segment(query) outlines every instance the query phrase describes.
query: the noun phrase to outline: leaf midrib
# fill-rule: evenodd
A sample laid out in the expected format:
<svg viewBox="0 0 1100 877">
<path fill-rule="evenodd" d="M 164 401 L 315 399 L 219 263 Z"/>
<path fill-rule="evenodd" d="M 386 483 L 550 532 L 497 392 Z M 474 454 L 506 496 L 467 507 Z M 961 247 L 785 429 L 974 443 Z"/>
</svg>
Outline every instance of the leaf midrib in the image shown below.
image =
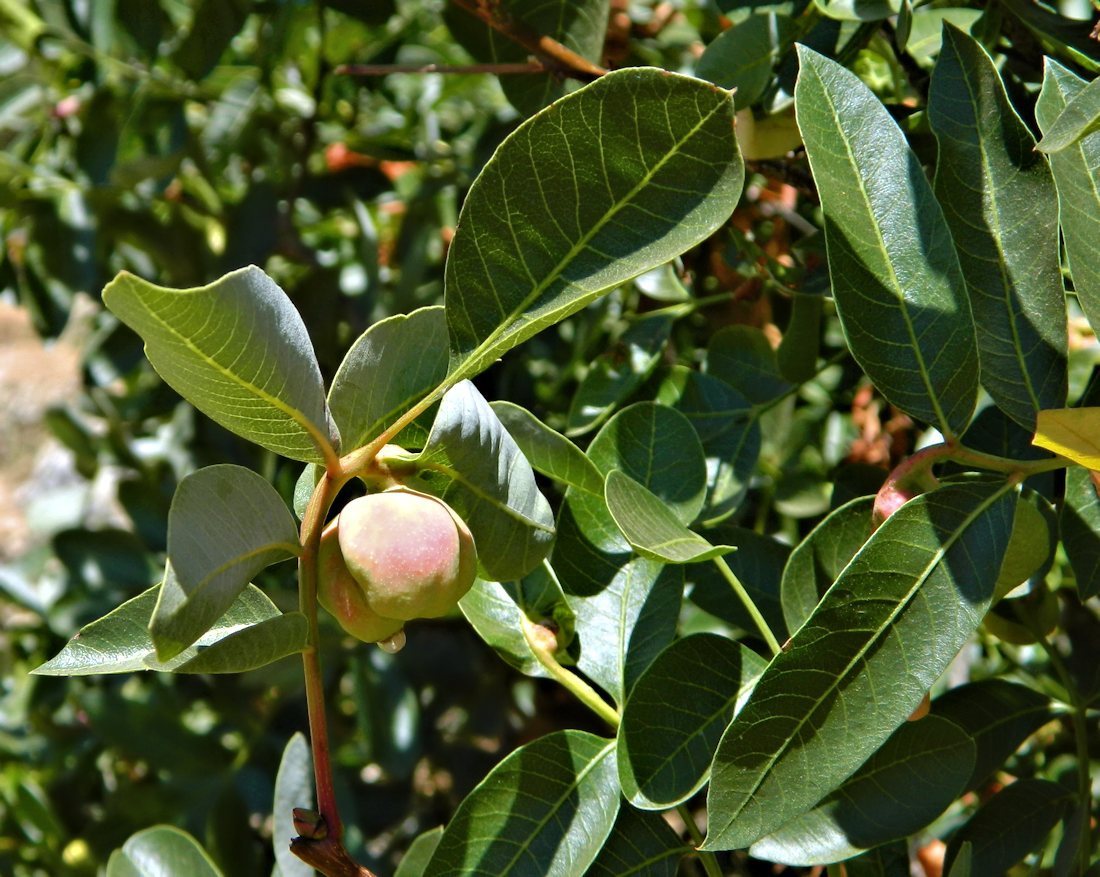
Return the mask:
<svg viewBox="0 0 1100 877">
<path fill-rule="evenodd" d="M 463 379 L 476 369 L 478 362 L 497 352 L 497 342 L 513 333 L 518 322 L 532 305 L 559 279 L 565 268 L 587 249 L 589 244 L 604 227 L 642 191 L 668 162 L 679 155 L 682 148 L 693 137 L 718 113 L 728 105 L 726 101 L 718 104 L 680 139 L 666 153 L 623 198 L 611 206 L 604 216 L 575 242 L 558 263 L 519 303 L 484 340 L 467 355 L 462 363 L 447 380 L 453 382 Z M 550 310 L 538 320 L 533 320 L 523 325 L 538 325 L 542 320 L 550 318 L 550 323 L 556 322 L 554 315 L 574 304 L 576 300 L 570 300 L 565 306 Z M 604 289 L 586 291 L 586 296 L 598 296 Z M 521 255 L 519 260 L 530 277 L 529 267 Z M 480 247 L 475 240 L 473 245 L 480 255 Z M 633 105 L 637 113 L 637 98 Z M 715 86 L 714 91 L 725 91 Z"/>
<path fill-rule="evenodd" d="M 842 688 L 842 683 L 848 680 L 852 670 L 891 627 L 896 620 L 909 606 L 926 581 L 938 567 L 946 553 L 967 531 L 973 522 L 1014 486 L 1009 481 L 979 504 L 950 535 L 949 539 L 932 556 L 920 575 L 914 580 L 914 584 L 880 625 L 877 633 L 866 641 L 854 655 L 842 672 L 815 698 L 813 707 L 807 710 L 786 738 L 782 746 L 767 763 L 765 769 L 758 771 L 758 778 L 738 809 L 727 822 L 723 829 L 723 834 L 743 811 L 766 780 L 774 767 L 791 747 L 803 728 L 831 692 Z M 866 544 L 838 577 L 838 581 L 866 549 Z"/>
</svg>

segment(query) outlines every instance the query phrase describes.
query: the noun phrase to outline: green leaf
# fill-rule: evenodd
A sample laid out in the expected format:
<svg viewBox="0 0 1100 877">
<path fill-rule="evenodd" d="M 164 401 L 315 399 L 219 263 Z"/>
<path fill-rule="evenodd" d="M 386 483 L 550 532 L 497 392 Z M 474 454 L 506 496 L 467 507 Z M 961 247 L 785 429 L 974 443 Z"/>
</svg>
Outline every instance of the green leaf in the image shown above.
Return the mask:
<svg viewBox="0 0 1100 877">
<path fill-rule="evenodd" d="M 790 17 L 770 11 L 762 11 L 725 30 L 708 45 L 696 64 L 695 74 L 724 88 L 735 90 L 735 104 L 740 110 L 749 107 L 763 95 L 773 76 L 773 69 L 778 61 L 791 47 L 799 32 L 797 25 Z"/>
<path fill-rule="evenodd" d="M 781 374 L 785 379 L 794 383 L 803 383 L 812 380 L 817 372 L 817 364 L 821 346 L 821 331 L 823 304 L 823 297 L 819 295 L 795 294 L 791 300 L 791 314 L 779 346 L 776 350 L 777 363 Z"/>
<path fill-rule="evenodd" d="M 192 836 L 177 828 L 167 825 L 158 825 L 133 834 L 121 848 L 113 852 L 107 866 L 107 877 L 222 877 L 221 873 L 210 858 Z"/>
<path fill-rule="evenodd" d="M 425 872 L 425 877 L 463 876 L 477 873 L 519 877 L 536 873 L 545 877 L 575 877 L 594 860 L 614 824 L 620 803 L 613 742 L 584 732 L 569 730 L 552 733 L 516 750 L 503 761 L 467 796 L 450 822 Z"/>
<path fill-rule="evenodd" d="M 843 785 L 813 808 L 753 844 L 749 853 L 756 858 L 789 865 L 832 864 L 892 841 L 914 834 L 937 818 L 960 794 L 970 776 L 975 761 L 975 746 L 963 729 L 946 719 L 929 715 L 918 721 L 904 723 L 868 761 Z"/>
<path fill-rule="evenodd" d="M 742 645 L 713 634 L 696 634 L 677 641 L 665 649 L 641 676 L 630 693 L 623 712 L 618 739 L 619 778 L 625 796 L 634 806 L 646 809 L 668 809 L 688 799 L 707 781 L 710 763 L 724 729 L 740 709 L 766 666 L 766 661 Z M 677 691 L 676 708 L 670 708 L 670 694 Z"/>
<path fill-rule="evenodd" d="M 495 583 L 478 580 L 459 603 L 459 607 L 480 637 L 510 665 L 529 676 L 548 677 L 547 671 L 534 655 L 523 633 L 522 622 L 524 617 L 535 623 L 549 622 L 555 629 L 560 649 L 567 647 L 575 632 L 575 618 L 558 583 L 546 572 L 545 565 L 537 568 L 520 582 Z"/>
<path fill-rule="evenodd" d="M 196 642 L 169 663 L 158 662 L 148 627 L 161 588 L 158 584 L 81 629 L 55 657 L 32 672 L 41 675 L 81 675 L 130 672 L 150 669 L 177 672 L 226 673 L 247 671 L 303 649 L 307 643 L 305 618 L 299 612 L 282 614 L 260 590 L 250 585 L 240 594 L 226 613 Z"/>
<path fill-rule="evenodd" d="M 969 294 L 976 328 L 982 383 L 998 406 L 1026 429 L 1034 429 L 1036 411 L 1065 405 L 1067 383 L 1066 364 L 1067 334 L 1064 289 L 1061 281 L 1056 192 L 1048 163 L 1034 152 L 1035 140 L 1010 103 L 995 66 L 980 44 L 951 25 L 945 25 L 942 51 L 932 74 L 927 117 L 940 147 L 934 189 L 952 233 Z"/>
<path fill-rule="evenodd" d="M 862 497 L 850 501 L 832 512 L 815 527 L 792 551 L 783 573 L 781 588 L 781 603 L 787 628 L 792 631 L 797 630 L 810 616 L 823 595 L 827 592 L 843 569 L 871 535 L 874 497 Z"/>
<path fill-rule="evenodd" d="M 346 452 L 364 446 L 442 382 L 446 376 L 448 363 L 446 318 L 442 306 L 418 309 L 409 315 L 397 315 L 373 324 L 354 343 L 338 369 L 329 392 L 328 403 Z M 414 422 L 404 429 L 395 440 L 413 447 L 422 447 L 428 430 Z"/>
<path fill-rule="evenodd" d="M 628 554 L 608 554 L 597 549 L 580 534 L 568 508 L 563 508 L 559 521 L 559 537 L 554 549 L 553 566 L 576 618 L 576 633 L 580 643 L 577 667 L 621 705 L 637 679 L 656 656 L 674 638 L 683 594 L 684 578 L 682 565 L 668 566 L 649 559 Z"/>
<path fill-rule="evenodd" d="M 973 845 L 971 842 L 964 842 L 959 845 L 957 854 L 947 873 L 949 877 L 971 877 L 972 873 Z"/>
<path fill-rule="evenodd" d="M 547 553 L 554 536 L 553 513 L 536 484 L 532 468 L 484 398 L 470 382 L 465 381 L 451 388 L 442 400 L 424 450 L 414 458 L 422 473 L 443 479 L 432 491 L 452 506 L 468 525 L 477 545 L 479 565 L 488 579 L 502 581 L 520 578 L 533 570 Z"/>
<path fill-rule="evenodd" d="M 769 665 L 745 707 L 727 729 L 714 760 L 708 804 L 711 822 L 704 849 L 744 848 L 808 809 L 848 778 L 911 713 L 980 622 L 989 606 L 998 569 L 1009 539 L 1016 497 L 1010 484 L 964 483 L 945 486 L 909 501 L 883 523 L 847 567 L 813 613 Z"/>
<path fill-rule="evenodd" d="M 653 493 L 617 468 L 608 474 L 605 484 L 605 500 L 613 519 L 633 549 L 643 556 L 654 560 L 680 564 L 709 560 L 736 550 L 734 545 L 713 545 L 701 536 L 685 527 L 668 507 Z"/>
<path fill-rule="evenodd" d="M 1082 309 L 1093 327 L 1100 326 L 1100 133 L 1093 133 L 1069 147 L 1048 156 L 1058 192 L 1060 224 L 1075 291 Z M 1081 95 L 1088 86 L 1072 72 L 1050 59 L 1046 59 L 1043 86 L 1035 108 L 1036 119 L 1045 133 L 1070 103 Z"/>
<path fill-rule="evenodd" d="M 670 408 L 650 402 L 639 402 L 619 412 L 607 422 L 590 444 L 587 455 L 604 479 L 615 468 L 637 480 L 665 504 L 677 520 L 686 525 L 695 519 L 703 505 L 706 493 L 706 465 L 702 446 L 690 421 L 682 414 Z M 567 501 L 587 541 L 603 552 L 629 552 L 629 545 L 611 516 L 602 495 L 594 496 L 571 489 L 567 493 Z"/>
<path fill-rule="evenodd" d="M 304 735 L 297 731 L 290 739 L 284 749 L 275 779 L 273 806 L 272 844 L 276 861 L 281 877 L 314 877 L 314 869 L 296 856 L 290 849 L 291 840 L 298 835 L 293 822 L 293 810 L 297 808 L 312 809 L 314 798 L 314 781 L 310 746 Z"/>
<path fill-rule="evenodd" d="M 982 17 L 982 10 L 959 7 L 940 7 L 934 8 L 924 5 L 917 8 L 913 11 L 910 35 L 904 50 L 922 67 L 931 68 L 934 60 L 938 57 L 942 43 L 943 23 L 948 22 L 968 33 L 973 34 L 975 27 Z"/>
<path fill-rule="evenodd" d="M 876 848 L 846 861 L 844 867 L 847 877 L 911 877 L 909 848 L 906 842 L 900 841 Z"/>
<path fill-rule="evenodd" d="M 569 439 L 544 424 L 526 409 L 507 401 L 493 401 L 490 406 L 535 470 L 566 485 L 599 496 L 603 491 L 603 477 L 584 453 Z"/>
<path fill-rule="evenodd" d="M 200 0 L 194 5 L 191 28 L 173 53 L 172 59 L 191 79 L 198 80 L 208 75 L 216 66 L 222 54 L 242 28 L 252 9 L 253 0 Z"/>
<path fill-rule="evenodd" d="M 655 814 L 640 812 L 629 807 L 620 807 L 615 823 L 608 838 L 596 859 L 585 873 L 585 877 L 675 877 L 680 859 L 692 851 L 661 817 Z"/>
<path fill-rule="evenodd" d="M 258 474 L 239 466 L 225 464 L 207 467 L 190 474 L 180 482 L 170 508 L 168 526 L 168 563 L 160 596 L 149 627 L 161 661 L 171 659 L 203 634 L 228 608 L 256 574 L 273 563 L 295 556 L 300 552 L 297 529 L 292 515 L 275 489 Z"/>
<path fill-rule="evenodd" d="M 446 270 L 446 306 L 452 353 L 450 381 L 473 377 L 513 347 L 633 277 L 666 262 L 707 237 L 729 217 L 741 193 L 744 172 L 733 133 L 733 104 L 729 93 L 697 80 L 649 68 L 630 68 L 608 74 L 529 119 L 502 144 L 469 190 L 448 255 Z"/>
<path fill-rule="evenodd" d="M 753 416 L 751 405 L 745 397 L 723 380 L 680 366 L 673 366 L 659 386 L 654 400 L 684 414 L 695 429 L 704 449 L 708 489 L 705 505 L 700 517 L 709 523 L 734 513 L 744 500 L 761 448 L 761 433 L 758 420 Z"/>
<path fill-rule="evenodd" d="M 1053 705 L 1048 697 L 1027 687 L 1000 679 L 986 679 L 952 688 L 933 702 L 933 714 L 950 720 L 963 729 L 975 743 L 976 753 L 973 771 L 966 785 L 966 790 L 977 790 L 1023 743 L 1029 736 L 1054 717 Z"/>
<path fill-rule="evenodd" d="M 1036 446 L 1051 451 L 1093 471 L 1100 471 L 1100 407 L 1068 408 L 1053 410 L 1043 410 L 1038 413 L 1035 435 L 1032 442 Z"/>
<path fill-rule="evenodd" d="M 1042 153 L 1054 153 L 1075 145 L 1088 135 L 1100 130 L 1100 78 L 1091 82 L 1071 100 L 1044 133 L 1036 148 Z"/>
<path fill-rule="evenodd" d="M 438 826 L 417 836 L 399 862 L 393 877 L 422 877 L 429 862 L 439 844 L 444 830 L 442 826 Z"/>
<path fill-rule="evenodd" d="M 767 402 L 788 391 L 791 386 L 781 374 L 776 353 L 761 330 L 748 326 L 736 325 L 723 328 L 713 334 L 708 344 L 706 359 L 706 373 L 725 382 L 754 403 Z"/>
<path fill-rule="evenodd" d="M 590 364 L 571 402 L 566 423 L 568 436 L 580 435 L 600 425 L 643 383 L 660 362 L 674 321 L 670 316 L 659 315 L 640 318 L 605 352 L 598 355 Z"/>
<path fill-rule="evenodd" d="M 843 21 L 852 21 L 869 22 L 880 21 L 898 14 L 901 0 L 815 0 L 815 4 L 826 16 Z"/>
<path fill-rule="evenodd" d="M 1100 593 L 1100 499 L 1092 473 L 1080 467 L 1070 467 L 1066 474 L 1065 497 L 1059 519 L 1063 547 L 1075 575 L 1077 589 L 1081 599 L 1086 600 Z"/>
<path fill-rule="evenodd" d="M 340 438 L 328 412 L 322 378 L 306 327 L 285 293 L 261 270 L 253 266 L 231 272 L 208 286 L 182 290 L 162 288 L 123 271 L 102 292 L 106 306 L 144 339 L 146 355 L 161 377 L 199 410 L 229 430 L 276 453 L 300 461 L 322 463 L 335 458 Z"/>
<path fill-rule="evenodd" d="M 854 74 L 811 50 L 799 47 L 801 66 L 795 93 L 797 116 L 824 211 L 827 248 L 833 296 L 852 355 L 888 400 L 911 415 L 930 422 L 949 438 L 963 432 L 976 404 L 978 364 L 974 324 L 962 274 L 946 221 L 918 160 L 882 104 Z"/>
<path fill-rule="evenodd" d="M 1006 873 L 1010 868 L 1043 843 L 1065 813 L 1072 801 L 1072 792 L 1060 784 L 1044 780 L 1027 778 L 1018 780 L 1007 786 L 983 804 L 976 814 L 952 836 L 946 853 L 945 870 L 953 874 L 953 864 L 963 845 L 971 845 L 971 873 L 979 875 Z"/>
<path fill-rule="evenodd" d="M 1048 7 L 1030 0 L 1004 0 L 998 5 L 1010 13 L 1034 35 L 1046 53 L 1066 59 L 1095 74 L 1100 72 L 1100 49 L 1092 35 L 1092 22 L 1087 19 L 1072 19 L 1054 12 Z"/>
</svg>

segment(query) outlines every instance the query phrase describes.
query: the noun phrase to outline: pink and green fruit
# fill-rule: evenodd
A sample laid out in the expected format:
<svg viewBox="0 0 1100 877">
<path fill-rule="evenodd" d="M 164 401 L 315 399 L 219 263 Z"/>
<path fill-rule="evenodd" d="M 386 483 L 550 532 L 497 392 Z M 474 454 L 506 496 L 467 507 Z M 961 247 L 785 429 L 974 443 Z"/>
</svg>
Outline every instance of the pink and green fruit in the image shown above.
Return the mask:
<svg viewBox="0 0 1100 877">
<path fill-rule="evenodd" d="M 377 642 L 387 640 L 404 628 L 405 621 L 379 616 L 366 602 L 362 587 L 349 570 L 341 552 L 337 532 L 339 517 L 328 525 L 323 532 L 318 555 L 318 600 L 323 607 L 336 618 L 347 633 L 363 642 Z"/>
<path fill-rule="evenodd" d="M 356 499 L 347 504 L 338 517 L 337 533 L 341 553 L 351 575 L 361 588 L 362 601 L 376 616 L 404 621 L 422 617 L 438 617 L 450 611 L 470 588 L 476 576 L 477 558 L 473 537 L 463 520 L 442 500 L 401 486 Z"/>
</svg>

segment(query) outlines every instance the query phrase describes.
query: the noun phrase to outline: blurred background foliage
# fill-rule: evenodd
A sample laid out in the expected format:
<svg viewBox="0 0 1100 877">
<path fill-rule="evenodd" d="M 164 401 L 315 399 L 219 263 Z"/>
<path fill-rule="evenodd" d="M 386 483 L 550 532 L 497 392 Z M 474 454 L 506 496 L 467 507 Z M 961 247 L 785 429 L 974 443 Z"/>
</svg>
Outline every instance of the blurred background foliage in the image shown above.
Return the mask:
<svg viewBox="0 0 1100 877">
<path fill-rule="evenodd" d="M 438 0 L 0 0 L 0 696 L 0 874 L 93 875 L 130 834 L 163 820 L 198 836 L 227 875 L 271 873 L 271 804 L 275 771 L 286 740 L 307 726 L 299 663 L 294 659 L 239 677 L 28 677 L 81 627 L 160 579 L 168 508 L 177 480 L 201 465 L 231 461 L 260 471 L 291 501 L 297 466 L 238 440 L 182 403 L 147 367 L 138 338 L 97 305 L 100 288 L 121 269 L 169 286 L 198 286 L 246 264 L 259 264 L 282 285 L 305 318 L 327 379 L 352 341 L 377 318 L 441 301 L 444 258 L 465 191 L 498 143 L 547 97 L 573 83 L 537 90 L 483 73 L 355 76 L 339 70 L 343 64 L 468 65 L 487 43 L 475 20 Z M 758 568 L 736 570 L 773 612 L 786 553 L 829 509 L 876 489 L 887 471 L 920 438 L 908 418 L 890 411 L 847 357 L 830 307 L 816 212 L 803 160 L 776 161 L 761 144 L 767 131 L 781 138 L 795 70 L 789 52 L 767 56 L 755 79 L 726 81 L 720 49 L 701 61 L 704 46 L 750 21 L 761 5 L 731 0 L 613 0 L 601 61 L 613 67 L 649 64 L 739 84 L 744 125 L 760 132 L 745 198 L 729 226 L 678 264 L 653 272 L 530 342 L 478 380 L 487 398 L 515 401 L 583 443 L 617 406 L 666 393 L 677 366 L 728 354 L 748 400 L 783 396 L 763 419 L 759 456 L 730 476 L 743 485 L 718 514 L 769 550 L 752 553 Z M 600 728 L 556 686 L 513 673 L 458 617 L 410 626 L 408 647 L 396 657 L 349 641 L 330 623 L 323 658 L 330 695 L 336 761 L 352 855 L 387 874 L 416 834 L 446 821 L 466 792 L 514 746 L 558 727 Z M 904 52 L 883 13 L 864 22 L 837 0 L 810 11 L 804 1 L 771 4 L 807 28 L 798 37 L 852 65 L 907 124 L 916 146 L 929 137 L 920 120 L 940 19 L 956 20 L 1002 51 L 1005 79 L 1026 107 L 1033 102 L 1044 50 L 1093 76 L 1100 65 L 1085 26 L 1023 1 L 918 8 Z M 702 576 L 692 583 L 684 629 L 740 628 L 743 620 L 723 589 Z M 1018 755 L 1020 776 L 1067 771 L 1072 743 L 1057 733 Z M 984 643 L 971 654 L 971 676 L 990 675 L 1043 656 Z M 292 569 L 284 564 L 258 582 L 283 608 L 295 605 Z M 1096 358 L 1094 339 L 1081 336 L 1075 352 L 1078 394 Z M 1068 621 L 1096 635 L 1096 619 L 1062 592 Z M 1074 652 L 1074 667 L 1091 676 L 1091 655 Z M 1002 441 L 1003 424 L 985 420 L 991 443 Z"/>
</svg>

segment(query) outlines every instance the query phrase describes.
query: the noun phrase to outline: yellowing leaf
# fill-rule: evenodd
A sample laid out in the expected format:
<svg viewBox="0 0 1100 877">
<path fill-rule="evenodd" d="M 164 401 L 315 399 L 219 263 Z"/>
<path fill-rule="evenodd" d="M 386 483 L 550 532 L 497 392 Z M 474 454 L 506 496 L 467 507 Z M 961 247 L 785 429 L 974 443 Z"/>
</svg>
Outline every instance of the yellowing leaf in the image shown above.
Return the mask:
<svg viewBox="0 0 1100 877">
<path fill-rule="evenodd" d="M 1037 446 L 1054 452 L 1092 470 L 1100 470 L 1100 408 L 1086 408 L 1042 410 L 1038 412 L 1036 433 L 1032 443 Z"/>
</svg>

